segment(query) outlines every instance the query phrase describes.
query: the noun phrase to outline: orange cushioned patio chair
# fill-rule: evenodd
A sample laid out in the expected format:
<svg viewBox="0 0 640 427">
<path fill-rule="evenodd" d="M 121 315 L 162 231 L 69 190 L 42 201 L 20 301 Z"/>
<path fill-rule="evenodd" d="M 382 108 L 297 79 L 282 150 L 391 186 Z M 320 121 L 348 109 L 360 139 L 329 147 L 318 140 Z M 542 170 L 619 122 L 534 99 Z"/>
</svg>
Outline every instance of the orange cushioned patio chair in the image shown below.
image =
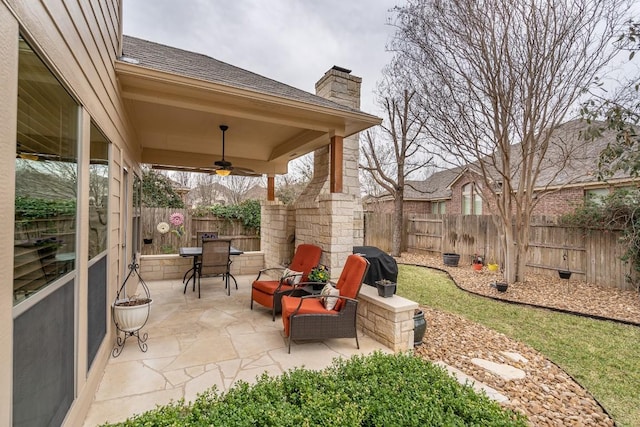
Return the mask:
<svg viewBox="0 0 640 427">
<path fill-rule="evenodd" d="M 292 291 L 297 283 L 307 281 L 307 277 L 313 268 L 317 266 L 320 260 L 322 252 L 322 248 L 312 244 L 300 244 L 297 248 L 287 271 L 285 268 L 269 268 L 261 270 L 252 285 L 251 298 L 251 309 L 253 309 L 253 301 L 272 309 L 272 320 L 275 321 L 275 315 L 281 311 L 281 300 L 282 294 Z M 264 278 L 260 280 L 262 275 L 274 274 L 275 272 L 280 277 L 277 279 Z M 284 276 L 286 270 L 288 275 Z"/>
<path fill-rule="evenodd" d="M 291 340 L 320 340 L 328 338 L 355 338 L 358 350 L 359 346 L 356 326 L 357 312 L 357 297 L 369 267 L 369 262 L 363 257 L 359 255 L 349 255 L 336 286 L 338 292 L 337 297 L 335 294 L 311 295 L 298 297 L 285 295 L 281 298 L 282 314 L 285 336 L 289 336 L 288 350 L 290 354 Z M 334 308 L 325 307 L 326 301 L 332 298 L 337 298 L 331 303 L 336 303 Z"/>
</svg>

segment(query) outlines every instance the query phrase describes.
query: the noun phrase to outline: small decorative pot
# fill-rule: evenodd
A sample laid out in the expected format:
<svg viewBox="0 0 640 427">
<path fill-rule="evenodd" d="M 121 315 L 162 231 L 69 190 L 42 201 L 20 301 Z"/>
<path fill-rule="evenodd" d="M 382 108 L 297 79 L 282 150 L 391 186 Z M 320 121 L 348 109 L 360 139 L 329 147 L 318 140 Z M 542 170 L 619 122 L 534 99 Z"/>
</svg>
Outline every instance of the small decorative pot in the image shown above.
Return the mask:
<svg viewBox="0 0 640 427">
<path fill-rule="evenodd" d="M 424 335 L 426 331 L 427 323 L 424 317 L 424 312 L 417 308 L 414 312 L 414 347 L 421 345 Z"/>
<path fill-rule="evenodd" d="M 484 266 L 480 263 L 473 263 L 472 265 L 473 269 L 477 271 L 481 271 L 483 267 Z"/>
<path fill-rule="evenodd" d="M 460 257 L 460 254 L 454 253 L 443 253 L 443 262 L 445 266 L 454 266 L 454 267 L 458 266 L 459 261 Z"/>
<path fill-rule="evenodd" d="M 378 295 L 385 298 L 392 297 L 394 294 L 396 290 L 396 283 L 388 281 L 376 281 L 375 283 L 378 291 Z"/>
<path fill-rule="evenodd" d="M 499 267 L 499 265 L 498 264 L 488 263 L 487 266 L 488 270 L 494 272 L 498 271 Z"/>
<path fill-rule="evenodd" d="M 559 270 L 558 273 L 560 278 L 563 279 L 570 279 L 572 272 L 567 270 Z"/>
<path fill-rule="evenodd" d="M 508 288 L 508 284 L 504 282 L 497 282 L 496 285 L 496 289 L 500 292 L 506 292 Z"/>
<path fill-rule="evenodd" d="M 153 239 L 151 238 L 144 238 L 143 240 L 144 244 L 151 244 L 153 243 Z"/>
</svg>

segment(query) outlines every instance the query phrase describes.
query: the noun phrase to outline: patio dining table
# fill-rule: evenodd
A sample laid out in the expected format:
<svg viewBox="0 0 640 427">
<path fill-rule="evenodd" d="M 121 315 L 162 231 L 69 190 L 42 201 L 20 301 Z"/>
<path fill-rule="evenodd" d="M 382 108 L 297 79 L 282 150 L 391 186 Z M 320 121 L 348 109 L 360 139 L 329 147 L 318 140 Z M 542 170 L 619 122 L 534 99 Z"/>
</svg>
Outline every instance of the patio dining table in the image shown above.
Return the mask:
<svg viewBox="0 0 640 427">
<path fill-rule="evenodd" d="M 183 278 L 183 282 L 186 286 L 187 283 L 193 279 L 193 288 L 195 291 L 195 285 L 198 259 L 202 254 L 202 249 L 201 245 L 196 247 L 179 247 L 179 255 L 182 257 L 193 257 L 193 264 L 191 268 L 184 274 Z M 230 255 L 235 256 L 240 255 L 244 253 L 243 251 L 232 246 L 230 249 Z M 233 280 L 237 288 L 237 282 L 234 276 L 229 273 L 229 275 Z"/>
</svg>

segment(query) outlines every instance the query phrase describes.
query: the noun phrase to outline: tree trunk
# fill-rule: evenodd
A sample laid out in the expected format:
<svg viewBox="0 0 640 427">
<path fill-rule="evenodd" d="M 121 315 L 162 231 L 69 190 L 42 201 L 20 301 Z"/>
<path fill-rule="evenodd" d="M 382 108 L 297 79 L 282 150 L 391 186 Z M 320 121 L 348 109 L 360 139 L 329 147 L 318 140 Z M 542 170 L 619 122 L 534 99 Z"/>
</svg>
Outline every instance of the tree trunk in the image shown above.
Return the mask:
<svg viewBox="0 0 640 427">
<path fill-rule="evenodd" d="M 393 233 L 392 240 L 391 256 L 401 256 L 402 229 L 403 225 L 403 191 L 404 190 L 400 189 L 397 194 L 394 203 Z"/>
<path fill-rule="evenodd" d="M 517 218 L 515 225 L 510 222 L 502 224 L 505 234 L 503 238 L 504 252 L 504 260 L 505 264 L 504 269 L 504 276 L 508 283 L 524 282 L 525 278 L 526 264 L 530 234 L 529 230 L 530 224 L 529 215 L 523 215 Z"/>
</svg>

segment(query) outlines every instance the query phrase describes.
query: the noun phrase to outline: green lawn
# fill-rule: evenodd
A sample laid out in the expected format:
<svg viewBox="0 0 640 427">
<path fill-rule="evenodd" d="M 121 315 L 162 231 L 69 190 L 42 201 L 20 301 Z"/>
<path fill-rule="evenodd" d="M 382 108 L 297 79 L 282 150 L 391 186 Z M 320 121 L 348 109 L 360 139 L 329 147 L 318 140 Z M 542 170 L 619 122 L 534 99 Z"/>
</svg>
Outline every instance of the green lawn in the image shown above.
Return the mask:
<svg viewBox="0 0 640 427">
<path fill-rule="evenodd" d="M 640 426 L 640 366 L 635 364 L 635 358 L 640 356 L 640 328 L 564 314 L 499 302 L 465 293 L 457 288 L 444 273 L 426 268 L 399 264 L 398 294 L 426 306 L 462 315 L 466 318 L 503 333 L 536 349 L 562 368 L 593 394 L 620 426 Z"/>
</svg>

